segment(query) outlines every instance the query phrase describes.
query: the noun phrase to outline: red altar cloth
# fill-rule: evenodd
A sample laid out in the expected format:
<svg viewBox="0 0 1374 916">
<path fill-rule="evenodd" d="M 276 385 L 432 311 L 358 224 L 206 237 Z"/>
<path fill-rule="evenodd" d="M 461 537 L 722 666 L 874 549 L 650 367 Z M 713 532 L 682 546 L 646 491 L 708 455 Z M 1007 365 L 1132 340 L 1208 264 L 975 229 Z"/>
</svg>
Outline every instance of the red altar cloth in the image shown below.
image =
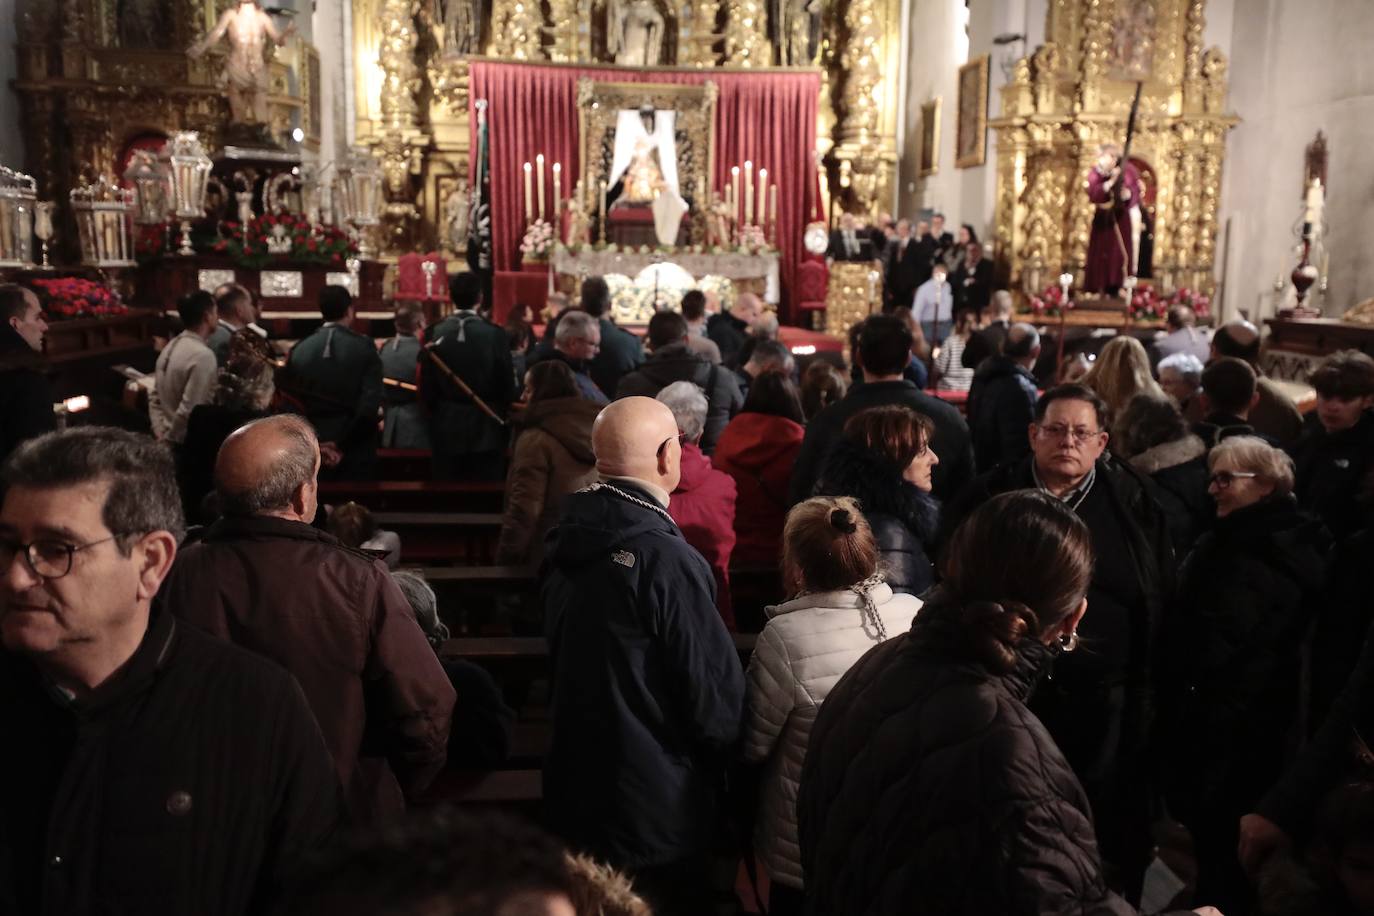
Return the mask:
<svg viewBox="0 0 1374 916">
<path fill-rule="evenodd" d="M 778 182 L 778 238 L 781 244 L 782 321 L 795 321 L 796 270 L 803 257 L 802 236 L 806 223 L 822 218 L 814 158 L 819 72 L 744 72 L 703 69 L 658 69 L 651 71 L 472 60 L 470 104 L 486 99 L 490 141 L 491 209 L 494 267 L 498 274 L 514 270 L 523 231 L 523 163 L 543 152 L 546 162 L 562 163 L 565 195 L 570 195 L 580 170 L 576 94 L 579 79 L 696 85 L 711 79 L 719 89 L 715 123 L 715 189 L 725 189 L 733 166 L 748 160 Z M 470 112 L 475 150 L 477 122 L 475 107 Z M 472 163 L 474 181 L 477 163 Z"/>
</svg>

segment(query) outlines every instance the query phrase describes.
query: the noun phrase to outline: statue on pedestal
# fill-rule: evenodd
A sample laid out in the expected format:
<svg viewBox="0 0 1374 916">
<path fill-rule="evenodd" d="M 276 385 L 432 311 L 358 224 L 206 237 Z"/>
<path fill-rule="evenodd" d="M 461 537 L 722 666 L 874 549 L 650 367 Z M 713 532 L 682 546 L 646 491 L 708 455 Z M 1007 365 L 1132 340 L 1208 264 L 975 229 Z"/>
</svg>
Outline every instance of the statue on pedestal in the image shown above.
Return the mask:
<svg viewBox="0 0 1374 916">
<path fill-rule="evenodd" d="M 821 0 L 778 0 L 778 8 L 774 14 L 778 27 L 779 61 L 786 66 L 810 66 L 815 63 L 821 36 Z"/>
<path fill-rule="evenodd" d="M 663 63 L 663 40 L 665 32 L 665 20 L 652 0 L 609 0 L 607 16 L 607 36 L 608 50 L 617 66 L 656 66 Z"/>
<path fill-rule="evenodd" d="M 230 48 L 223 76 L 233 124 L 264 124 L 268 121 L 267 96 L 269 90 L 268 69 L 264 53 L 268 38 L 277 45 L 283 44 L 296 31 L 294 22 L 283 32 L 278 31 L 270 15 L 261 9 L 259 0 L 239 0 L 238 4 L 224 12 L 213 30 L 186 52 L 193 58 L 198 58 L 228 34 Z"/>
<path fill-rule="evenodd" d="M 464 251 L 468 242 L 470 218 L 470 196 L 467 180 L 460 180 L 447 196 L 444 207 L 446 234 L 449 248 L 455 252 Z"/>
<path fill-rule="evenodd" d="M 480 15 L 474 17 L 473 0 L 435 0 L 442 8 L 441 20 L 443 28 L 443 53 L 469 54 L 478 44 L 476 24 L 480 22 Z"/>
</svg>

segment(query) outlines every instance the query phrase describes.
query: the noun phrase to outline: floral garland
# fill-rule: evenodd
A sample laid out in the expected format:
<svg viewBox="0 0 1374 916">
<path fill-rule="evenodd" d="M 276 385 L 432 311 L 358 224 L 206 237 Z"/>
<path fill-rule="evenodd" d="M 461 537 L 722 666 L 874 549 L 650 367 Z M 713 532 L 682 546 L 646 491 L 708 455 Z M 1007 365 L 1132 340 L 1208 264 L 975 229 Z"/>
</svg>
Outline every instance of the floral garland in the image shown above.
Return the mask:
<svg viewBox="0 0 1374 916">
<path fill-rule="evenodd" d="M 119 299 L 118 295 L 102 284 L 77 277 L 65 277 L 49 279 L 33 279 L 31 284 L 38 296 L 47 316 L 56 320 L 116 316 L 128 314 L 128 309 Z"/>
<path fill-rule="evenodd" d="M 1063 288 L 1053 284 L 1048 286 L 1038 295 L 1032 295 L 1028 297 L 1029 312 L 1036 317 L 1059 317 L 1063 314 L 1074 309 L 1075 305 L 1071 299 L 1065 301 Z"/>
<path fill-rule="evenodd" d="M 555 241 L 553 227 L 543 219 L 537 219 L 528 227 L 520 244 L 520 250 L 524 258 L 528 260 L 546 260 L 554 245 Z"/>
<path fill-rule="evenodd" d="M 226 222 L 223 227 L 226 232 L 210 246 L 213 252 L 228 255 L 245 267 L 261 267 L 278 258 L 304 263 L 339 264 L 358 254 L 357 245 L 345 231 L 337 227 L 313 224 L 303 216 L 290 213 L 260 215 L 245 226 L 236 222 Z M 281 246 L 279 252 L 272 249 Z"/>
</svg>

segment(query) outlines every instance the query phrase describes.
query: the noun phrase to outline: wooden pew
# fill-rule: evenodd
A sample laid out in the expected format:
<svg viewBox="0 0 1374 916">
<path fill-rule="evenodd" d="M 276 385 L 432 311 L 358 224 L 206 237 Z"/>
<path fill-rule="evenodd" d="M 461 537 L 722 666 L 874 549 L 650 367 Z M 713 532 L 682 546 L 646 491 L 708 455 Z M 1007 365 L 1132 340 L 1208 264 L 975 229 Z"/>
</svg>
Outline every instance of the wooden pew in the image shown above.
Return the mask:
<svg viewBox="0 0 1374 916">
<path fill-rule="evenodd" d="M 489 566 L 494 563 L 502 518 L 501 513 L 373 511 L 374 518 L 379 527 L 394 531 L 401 537 L 402 563 L 431 565 L 450 564 Z"/>
<path fill-rule="evenodd" d="M 503 510 L 505 483 L 497 481 L 472 481 L 386 480 L 382 481 L 328 481 L 320 484 L 320 502 L 335 505 L 351 501 L 359 503 L 374 512 L 470 512 L 495 513 Z"/>
</svg>

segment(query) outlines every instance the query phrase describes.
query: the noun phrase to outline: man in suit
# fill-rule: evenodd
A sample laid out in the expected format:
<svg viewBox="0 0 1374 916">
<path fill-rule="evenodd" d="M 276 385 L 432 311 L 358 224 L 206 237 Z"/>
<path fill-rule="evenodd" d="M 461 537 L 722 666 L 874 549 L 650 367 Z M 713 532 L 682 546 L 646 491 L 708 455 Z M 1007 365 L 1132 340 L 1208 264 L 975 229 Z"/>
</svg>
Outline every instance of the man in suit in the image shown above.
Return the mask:
<svg viewBox="0 0 1374 916">
<path fill-rule="evenodd" d="M 896 236 L 888 248 L 885 269 L 887 279 L 885 289 L 887 310 L 903 305 L 910 307 L 919 283 L 919 250 L 911 236 L 910 220 L 902 219 L 896 223 Z"/>
<path fill-rule="evenodd" d="M 934 244 L 932 263 L 936 260 L 947 264 L 952 271 L 956 265 L 948 265 L 950 253 L 955 247 L 954 239 L 951 233 L 945 231 L 945 214 L 936 212 L 931 218 L 931 234 Z"/>
<path fill-rule="evenodd" d="M 347 288 L 339 285 L 326 286 L 320 296 L 320 310 L 325 323 L 293 348 L 286 363 L 287 392 L 300 402 L 319 439 L 322 453 L 329 456 L 329 468 L 321 470 L 321 479 L 351 480 L 372 478 L 375 470 L 379 415 L 383 400 L 383 365 L 372 338 L 351 329 L 355 317 L 352 297 Z"/>
<path fill-rule="evenodd" d="M 872 242 L 865 234 L 860 232 L 855 215 L 846 212 L 840 219 L 840 228 L 832 232 L 827 257 L 829 261 L 870 261 L 874 258 Z"/>
</svg>

